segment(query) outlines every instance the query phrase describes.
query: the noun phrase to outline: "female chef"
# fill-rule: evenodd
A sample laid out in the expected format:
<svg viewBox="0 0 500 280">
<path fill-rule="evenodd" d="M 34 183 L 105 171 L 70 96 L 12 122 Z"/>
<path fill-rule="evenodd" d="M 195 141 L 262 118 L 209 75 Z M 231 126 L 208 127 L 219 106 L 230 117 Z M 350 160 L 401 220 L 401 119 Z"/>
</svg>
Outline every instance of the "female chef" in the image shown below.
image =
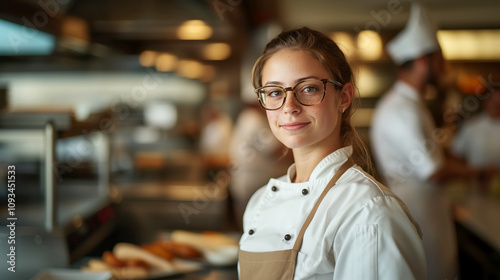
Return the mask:
<svg viewBox="0 0 500 280">
<path fill-rule="evenodd" d="M 266 113 L 271 130 L 277 139 L 293 151 L 294 163 L 283 178 L 272 179 L 254 194 L 247 206 L 244 216 L 244 232 L 240 241 L 239 266 L 240 279 L 424 279 L 426 274 L 425 260 L 420 229 L 404 203 L 390 191 L 352 162 L 353 153 L 367 161 L 360 144 L 360 140 L 350 122 L 353 110 L 351 105 L 355 89 L 353 74 L 344 54 L 332 40 L 320 32 L 304 27 L 282 33 L 272 40 L 253 67 L 253 82 L 259 100 Z"/>
</svg>

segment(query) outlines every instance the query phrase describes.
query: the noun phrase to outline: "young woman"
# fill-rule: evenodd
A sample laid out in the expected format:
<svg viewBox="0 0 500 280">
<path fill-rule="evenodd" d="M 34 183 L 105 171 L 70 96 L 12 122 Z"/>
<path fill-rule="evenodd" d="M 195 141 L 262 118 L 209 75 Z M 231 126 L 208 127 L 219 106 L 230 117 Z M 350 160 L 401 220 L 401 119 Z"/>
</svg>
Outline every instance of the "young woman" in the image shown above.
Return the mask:
<svg viewBox="0 0 500 280">
<path fill-rule="evenodd" d="M 420 229 L 404 203 L 390 191 L 353 163 L 352 156 L 353 152 L 367 164 L 369 159 L 361 141 L 350 123 L 350 118 L 353 112 L 351 105 L 355 89 L 353 73 L 343 53 L 333 41 L 320 32 L 305 27 L 281 33 L 270 42 L 254 66 L 253 81 L 259 101 L 266 111 L 269 124 L 275 137 L 292 150 L 295 162 L 284 177 L 271 180 L 254 194 L 247 206 L 244 217 L 244 232 L 240 241 L 239 270 L 241 279 L 423 279 L 426 274 L 425 261 Z"/>
</svg>

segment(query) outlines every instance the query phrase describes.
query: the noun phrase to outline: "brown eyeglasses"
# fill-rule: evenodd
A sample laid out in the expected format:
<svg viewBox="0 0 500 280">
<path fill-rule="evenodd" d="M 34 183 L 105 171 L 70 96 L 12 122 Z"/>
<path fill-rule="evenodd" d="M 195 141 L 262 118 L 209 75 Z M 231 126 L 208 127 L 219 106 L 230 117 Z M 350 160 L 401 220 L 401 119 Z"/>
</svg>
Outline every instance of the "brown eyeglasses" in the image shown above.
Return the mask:
<svg viewBox="0 0 500 280">
<path fill-rule="evenodd" d="M 340 82 L 329 79 L 309 79 L 302 81 L 293 87 L 284 87 L 272 85 L 261 87 L 254 90 L 257 95 L 261 105 L 267 110 L 279 110 L 285 103 L 288 91 L 292 91 L 299 103 L 305 106 L 311 106 L 319 104 L 324 98 L 326 91 L 326 84 L 331 83 L 340 88 L 343 86 Z"/>
</svg>

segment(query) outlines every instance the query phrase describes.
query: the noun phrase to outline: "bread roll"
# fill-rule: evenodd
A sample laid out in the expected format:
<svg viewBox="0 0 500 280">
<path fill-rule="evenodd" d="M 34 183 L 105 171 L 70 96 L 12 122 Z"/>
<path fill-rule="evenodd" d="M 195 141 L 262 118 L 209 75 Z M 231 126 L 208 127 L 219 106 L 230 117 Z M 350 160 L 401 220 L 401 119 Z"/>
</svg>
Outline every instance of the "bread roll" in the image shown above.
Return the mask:
<svg viewBox="0 0 500 280">
<path fill-rule="evenodd" d="M 145 250 L 138 246 L 128 243 L 119 243 L 115 245 L 113 250 L 113 254 L 119 259 L 124 261 L 132 259 L 136 259 L 141 260 L 147 263 L 150 267 L 161 269 L 165 271 L 174 271 L 174 266 L 168 261 Z"/>
<path fill-rule="evenodd" d="M 187 259 L 199 259 L 203 257 L 203 255 L 201 251 L 190 245 L 171 241 L 160 241 L 159 244 L 161 246 L 166 250 L 172 252 L 175 257 L 177 257 Z"/>
<path fill-rule="evenodd" d="M 127 264 L 121 260 L 117 258 L 116 257 L 114 254 L 109 251 L 105 251 L 102 256 L 102 260 L 108 265 L 112 267 L 123 267 Z"/>
<path fill-rule="evenodd" d="M 209 250 L 215 250 L 221 247 L 230 246 L 239 246 L 236 240 L 229 236 L 218 232 L 213 232 L 195 233 L 187 231 L 180 230 L 172 231 L 171 239 L 176 242 L 190 245 L 202 251 Z"/>
</svg>

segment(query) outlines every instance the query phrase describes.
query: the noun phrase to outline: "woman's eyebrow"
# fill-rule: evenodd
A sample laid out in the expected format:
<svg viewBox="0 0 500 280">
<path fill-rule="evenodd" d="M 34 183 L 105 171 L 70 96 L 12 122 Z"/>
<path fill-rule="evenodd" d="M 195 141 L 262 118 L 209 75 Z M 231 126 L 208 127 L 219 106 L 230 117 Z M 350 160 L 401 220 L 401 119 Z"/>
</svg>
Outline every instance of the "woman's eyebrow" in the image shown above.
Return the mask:
<svg viewBox="0 0 500 280">
<path fill-rule="evenodd" d="M 265 85 L 265 86 L 270 85 L 281 85 L 279 86 L 283 85 L 283 83 L 278 81 L 268 81 Z"/>
<path fill-rule="evenodd" d="M 295 80 L 295 83 L 299 83 L 305 80 L 312 79 L 319 79 L 319 78 L 313 75 L 309 75 L 311 76 L 308 76 Z"/>
<path fill-rule="evenodd" d="M 304 77 L 294 80 L 295 84 L 302 82 L 302 81 L 314 78 L 315 79 L 319 79 L 319 78 L 313 75 L 311 75 L 309 76 Z M 283 84 L 282 82 L 278 81 L 269 81 L 267 82 L 266 82 L 265 86 L 270 85 L 277 85 L 282 86 Z"/>
</svg>

